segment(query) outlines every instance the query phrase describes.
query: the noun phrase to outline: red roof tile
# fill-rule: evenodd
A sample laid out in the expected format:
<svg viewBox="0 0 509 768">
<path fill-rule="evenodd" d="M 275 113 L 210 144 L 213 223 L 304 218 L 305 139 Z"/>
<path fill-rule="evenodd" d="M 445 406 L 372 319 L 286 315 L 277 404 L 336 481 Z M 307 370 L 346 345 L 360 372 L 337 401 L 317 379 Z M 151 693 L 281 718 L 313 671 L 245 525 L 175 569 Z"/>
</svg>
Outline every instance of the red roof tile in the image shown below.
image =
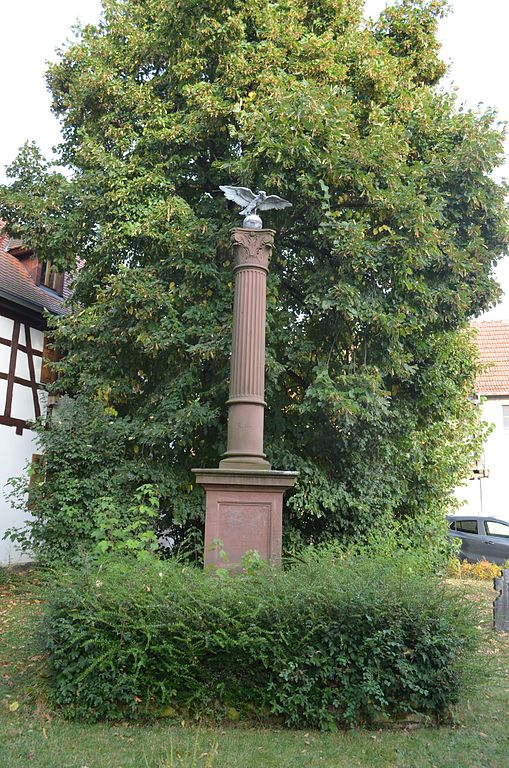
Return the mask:
<svg viewBox="0 0 509 768">
<path fill-rule="evenodd" d="M 63 299 L 51 291 L 35 284 L 28 272 L 20 261 L 6 250 L 9 246 L 9 238 L 5 235 L 0 235 L 0 295 L 12 301 L 39 311 L 46 309 L 55 314 L 60 314 L 64 313 L 63 304 Z"/>
<path fill-rule="evenodd" d="M 509 395 L 509 321 L 474 321 L 471 326 L 477 331 L 477 342 L 479 350 L 481 363 L 486 366 L 486 370 L 477 377 L 476 392 L 481 395 Z"/>
</svg>

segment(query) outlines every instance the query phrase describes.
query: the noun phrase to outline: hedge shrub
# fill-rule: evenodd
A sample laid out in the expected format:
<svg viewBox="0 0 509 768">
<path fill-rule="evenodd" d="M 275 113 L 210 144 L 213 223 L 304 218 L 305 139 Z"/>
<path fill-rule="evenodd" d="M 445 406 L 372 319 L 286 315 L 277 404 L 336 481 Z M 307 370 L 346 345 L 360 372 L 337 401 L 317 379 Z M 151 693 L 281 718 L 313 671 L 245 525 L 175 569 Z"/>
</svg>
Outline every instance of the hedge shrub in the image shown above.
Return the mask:
<svg viewBox="0 0 509 768">
<path fill-rule="evenodd" d="M 260 567 L 235 577 L 219 578 L 176 562 L 113 561 L 62 576 L 50 597 L 44 620 L 44 637 L 49 656 L 52 701 L 65 708 L 70 716 L 89 719 L 133 719 L 182 713 L 219 716 L 233 711 L 241 716 L 277 716 L 286 726 L 332 728 L 362 724 L 371 725 L 412 712 L 441 719 L 460 696 L 463 670 L 476 640 L 468 605 L 451 589 L 428 574 L 421 573 L 408 553 L 382 559 L 360 554 L 350 558 L 332 550 L 308 553 L 284 572 Z"/>
<path fill-rule="evenodd" d="M 493 581 L 494 578 L 501 576 L 503 566 L 484 559 L 474 563 L 463 560 L 460 565 L 460 576 L 462 577 L 482 580 Z"/>
</svg>

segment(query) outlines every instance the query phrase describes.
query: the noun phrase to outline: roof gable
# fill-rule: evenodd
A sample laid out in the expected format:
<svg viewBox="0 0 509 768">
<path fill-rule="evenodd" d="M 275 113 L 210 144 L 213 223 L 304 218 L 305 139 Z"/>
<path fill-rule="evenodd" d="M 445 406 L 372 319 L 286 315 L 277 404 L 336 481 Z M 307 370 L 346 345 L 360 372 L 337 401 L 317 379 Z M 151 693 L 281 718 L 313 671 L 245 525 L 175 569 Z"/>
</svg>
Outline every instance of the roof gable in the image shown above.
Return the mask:
<svg viewBox="0 0 509 768">
<path fill-rule="evenodd" d="M 479 395 L 509 395 L 509 321 L 476 321 L 471 324 L 476 331 L 476 338 L 481 362 L 487 369 L 477 376 L 476 390 Z"/>
<path fill-rule="evenodd" d="M 17 257 L 7 250 L 13 242 L 6 236 L 0 236 L 0 297 L 14 303 L 42 313 L 45 309 L 55 314 L 62 314 L 64 310 L 64 302 L 62 298 L 44 287 L 36 285 L 32 277 Z"/>
</svg>

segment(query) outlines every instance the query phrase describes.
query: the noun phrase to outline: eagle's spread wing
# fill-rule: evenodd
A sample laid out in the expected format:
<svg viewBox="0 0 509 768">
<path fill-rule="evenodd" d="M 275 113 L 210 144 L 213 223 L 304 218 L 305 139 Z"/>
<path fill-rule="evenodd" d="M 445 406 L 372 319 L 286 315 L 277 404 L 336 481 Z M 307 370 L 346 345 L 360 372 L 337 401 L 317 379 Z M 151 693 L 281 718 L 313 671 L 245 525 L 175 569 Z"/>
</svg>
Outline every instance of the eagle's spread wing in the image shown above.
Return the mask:
<svg viewBox="0 0 509 768">
<path fill-rule="evenodd" d="M 282 209 L 287 207 L 291 207 L 293 205 L 288 201 L 283 199 L 278 196 L 274 195 L 270 195 L 265 198 L 266 199 L 262 201 L 256 206 L 259 210 Z"/>
<path fill-rule="evenodd" d="M 219 186 L 219 188 L 224 194 L 227 199 L 234 202 L 242 207 L 244 207 L 253 201 L 256 196 L 249 188 L 228 186 Z"/>
</svg>

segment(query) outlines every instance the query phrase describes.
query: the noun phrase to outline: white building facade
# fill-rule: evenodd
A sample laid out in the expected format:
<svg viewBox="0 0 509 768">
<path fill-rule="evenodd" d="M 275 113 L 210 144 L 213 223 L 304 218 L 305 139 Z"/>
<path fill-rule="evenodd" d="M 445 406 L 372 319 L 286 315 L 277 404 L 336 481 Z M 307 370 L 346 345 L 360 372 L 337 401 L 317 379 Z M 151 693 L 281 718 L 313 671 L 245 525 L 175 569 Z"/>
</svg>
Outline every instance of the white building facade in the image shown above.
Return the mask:
<svg viewBox="0 0 509 768">
<path fill-rule="evenodd" d="M 47 395 L 43 384 L 52 376 L 43 361 L 52 354 L 46 350 L 44 309 L 56 314 L 63 311 L 63 277 L 57 279 L 47 263 L 41 265 L 31 250 L 5 236 L 0 236 L 0 565 L 18 564 L 26 559 L 9 539 L 4 539 L 5 532 L 14 527 L 23 526 L 27 514 L 14 507 L 9 499 L 10 478 L 21 476 L 37 454 L 35 434 L 30 425 L 37 418 L 45 414 Z"/>
<path fill-rule="evenodd" d="M 484 451 L 470 479 L 466 480 L 464 485 L 457 489 L 456 496 L 463 504 L 462 511 L 471 514 L 509 518 L 509 321 L 479 321 L 474 324 L 481 361 L 485 369 L 478 377 L 476 389 L 483 420 L 491 426 L 492 430 L 485 444 Z"/>
</svg>

